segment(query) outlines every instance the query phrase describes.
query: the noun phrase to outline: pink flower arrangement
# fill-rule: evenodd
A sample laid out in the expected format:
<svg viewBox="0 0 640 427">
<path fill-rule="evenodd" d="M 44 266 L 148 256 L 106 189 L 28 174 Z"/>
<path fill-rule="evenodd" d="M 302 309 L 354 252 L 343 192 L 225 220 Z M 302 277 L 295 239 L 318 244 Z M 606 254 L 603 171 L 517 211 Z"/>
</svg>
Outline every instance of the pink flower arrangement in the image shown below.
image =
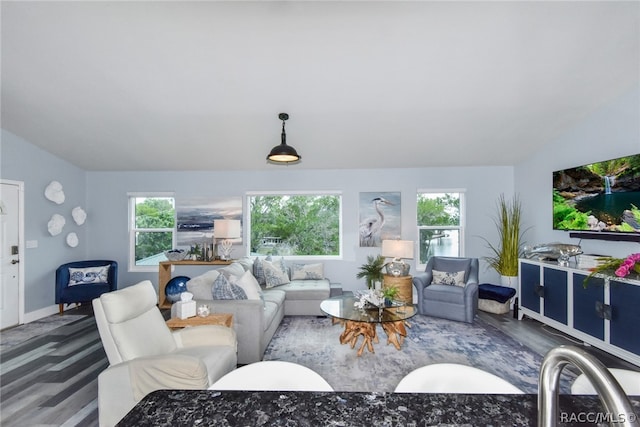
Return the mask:
<svg viewBox="0 0 640 427">
<path fill-rule="evenodd" d="M 591 273 L 583 280 L 583 286 L 586 288 L 588 282 L 597 274 L 614 275 L 621 278 L 627 277 L 630 273 L 634 272 L 638 275 L 640 275 L 640 253 L 636 253 L 630 255 L 624 259 L 605 257 L 599 259 L 602 263 L 600 266 L 590 269 Z"/>
<path fill-rule="evenodd" d="M 614 274 L 619 277 L 626 277 L 632 271 L 636 271 L 634 272 L 640 273 L 640 253 L 630 254 L 626 259 L 625 258 L 615 271 Z"/>
</svg>

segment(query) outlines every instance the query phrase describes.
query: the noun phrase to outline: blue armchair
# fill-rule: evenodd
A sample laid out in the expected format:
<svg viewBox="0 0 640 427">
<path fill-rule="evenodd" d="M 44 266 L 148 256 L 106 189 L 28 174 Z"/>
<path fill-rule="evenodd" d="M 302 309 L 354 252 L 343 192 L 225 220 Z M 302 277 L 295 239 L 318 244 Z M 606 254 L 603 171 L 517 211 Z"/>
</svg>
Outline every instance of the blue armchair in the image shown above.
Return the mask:
<svg viewBox="0 0 640 427">
<path fill-rule="evenodd" d="M 62 315 L 64 311 L 64 304 L 89 302 L 98 297 L 104 293 L 113 291 L 117 289 L 118 264 L 114 261 L 108 260 L 88 260 L 86 261 L 71 262 L 59 266 L 56 271 L 56 280 L 55 301 L 59 306 L 59 313 Z M 106 270 L 100 267 L 109 267 Z"/>
<path fill-rule="evenodd" d="M 424 272 L 416 274 L 413 278 L 413 283 L 417 290 L 418 296 L 418 313 L 453 320 L 472 323 L 478 309 L 478 277 L 479 263 L 477 258 L 462 258 L 433 256 L 428 261 Z M 433 271 L 451 273 L 451 277 L 455 277 L 456 273 L 464 272 L 463 277 L 456 279 L 463 279 L 456 285 L 435 283 Z"/>
</svg>

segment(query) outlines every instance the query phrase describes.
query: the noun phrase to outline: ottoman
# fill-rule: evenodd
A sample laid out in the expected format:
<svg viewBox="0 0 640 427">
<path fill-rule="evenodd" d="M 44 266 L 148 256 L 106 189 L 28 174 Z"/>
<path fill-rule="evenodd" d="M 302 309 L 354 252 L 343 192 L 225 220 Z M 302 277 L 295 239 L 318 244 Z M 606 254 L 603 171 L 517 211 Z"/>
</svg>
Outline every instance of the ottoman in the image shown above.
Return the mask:
<svg viewBox="0 0 640 427">
<path fill-rule="evenodd" d="M 515 289 L 508 287 L 490 284 L 479 284 L 479 292 L 478 309 L 495 314 L 504 314 L 510 312 L 510 300 L 516 293 Z"/>
</svg>

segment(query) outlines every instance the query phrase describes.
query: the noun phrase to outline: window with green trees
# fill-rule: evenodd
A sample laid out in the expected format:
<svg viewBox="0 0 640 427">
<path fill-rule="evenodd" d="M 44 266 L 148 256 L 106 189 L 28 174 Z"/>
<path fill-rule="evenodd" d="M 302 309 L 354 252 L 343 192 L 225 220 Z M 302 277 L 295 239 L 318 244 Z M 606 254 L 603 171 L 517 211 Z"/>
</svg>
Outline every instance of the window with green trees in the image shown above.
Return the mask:
<svg viewBox="0 0 640 427">
<path fill-rule="evenodd" d="M 419 264 L 425 264 L 430 256 L 461 256 L 463 237 L 463 192 L 437 192 L 419 191 L 417 195 L 417 224 L 419 239 Z"/>
<path fill-rule="evenodd" d="M 173 197 L 148 195 L 129 195 L 130 211 L 130 260 L 131 270 L 144 270 L 144 267 L 157 266 L 159 262 L 165 261 L 164 251 L 172 249 L 174 244 L 175 220 L 175 202 Z"/>
<path fill-rule="evenodd" d="M 254 194 L 248 196 L 249 216 L 248 225 L 249 245 L 251 255 L 272 255 L 318 257 L 341 257 L 341 195 L 333 193 L 329 194 L 315 194 Z"/>
</svg>

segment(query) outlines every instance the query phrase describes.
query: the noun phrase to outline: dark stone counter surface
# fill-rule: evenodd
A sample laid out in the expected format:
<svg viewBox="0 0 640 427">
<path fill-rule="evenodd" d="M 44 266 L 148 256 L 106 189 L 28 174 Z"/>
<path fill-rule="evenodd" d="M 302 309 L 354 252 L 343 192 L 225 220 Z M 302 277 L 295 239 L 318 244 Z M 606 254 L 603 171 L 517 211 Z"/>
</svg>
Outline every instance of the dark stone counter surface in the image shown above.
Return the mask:
<svg viewBox="0 0 640 427">
<path fill-rule="evenodd" d="M 494 395 L 366 393 L 362 392 L 290 392 L 268 391 L 257 392 L 235 391 L 210 391 L 162 390 L 148 394 L 117 426 L 324 426 L 418 426 L 449 425 L 535 426 L 537 422 L 537 395 Z M 578 396 L 560 395 L 559 425 L 597 425 L 598 418 L 605 421 L 601 425 L 608 425 L 611 416 L 605 414 L 597 396 Z M 640 414 L 640 398 L 632 398 L 636 414 Z"/>
</svg>

